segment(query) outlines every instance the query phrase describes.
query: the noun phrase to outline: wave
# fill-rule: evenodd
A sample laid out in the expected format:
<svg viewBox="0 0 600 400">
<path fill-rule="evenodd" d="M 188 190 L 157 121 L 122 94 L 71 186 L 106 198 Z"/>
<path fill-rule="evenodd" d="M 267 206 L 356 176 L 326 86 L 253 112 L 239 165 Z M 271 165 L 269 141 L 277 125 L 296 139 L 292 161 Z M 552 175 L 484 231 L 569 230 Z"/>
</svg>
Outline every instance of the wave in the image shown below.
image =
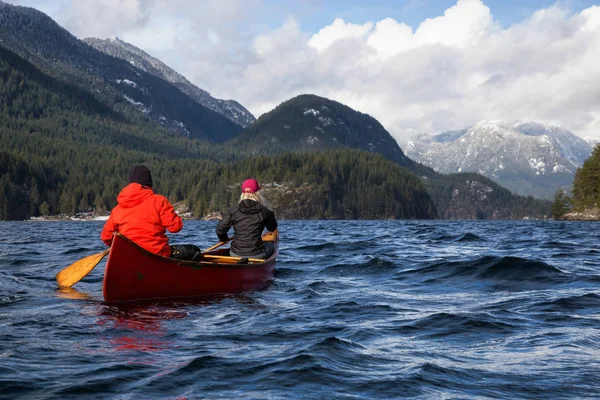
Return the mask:
<svg viewBox="0 0 600 400">
<path fill-rule="evenodd" d="M 335 319 L 337 317 L 352 315 L 353 320 L 354 319 L 361 315 L 372 318 L 377 314 L 386 315 L 391 312 L 394 312 L 394 308 L 385 304 L 361 304 L 353 300 L 351 301 L 345 301 L 334 303 L 320 309 L 318 313 L 323 313 L 324 317 Z"/>
<path fill-rule="evenodd" d="M 72 248 L 62 252 L 63 255 L 84 253 L 92 253 L 92 250 L 88 248 L 84 247 L 78 247 L 74 248 Z"/>
<path fill-rule="evenodd" d="M 355 264 L 351 263 L 343 264 L 338 264 L 326 267 L 319 272 L 323 274 L 338 276 L 366 274 L 371 276 L 374 274 L 388 273 L 397 270 L 398 266 L 393 262 L 377 257 L 375 257 L 366 262 Z"/>
<path fill-rule="evenodd" d="M 516 328 L 514 325 L 499 320 L 493 316 L 487 313 L 479 313 L 457 314 L 442 312 L 432 314 L 428 316 L 394 329 L 397 333 L 413 334 L 423 338 L 439 338 L 456 335 L 477 334 L 485 335 L 498 334 L 508 334 L 513 333 Z"/>
<path fill-rule="evenodd" d="M 455 239 L 456 242 L 472 242 L 483 241 L 484 239 L 474 234 L 468 233 L 465 234 Z"/>
<path fill-rule="evenodd" d="M 562 241 L 552 240 L 547 240 L 537 245 L 542 248 L 557 249 L 579 249 L 580 247 L 580 243 Z"/>
<path fill-rule="evenodd" d="M 320 243 L 322 244 L 306 245 L 305 245 L 294 248 L 294 250 L 302 250 L 312 252 L 316 252 L 329 249 L 336 249 L 339 245 L 335 243 Z"/>
<path fill-rule="evenodd" d="M 483 256 L 473 260 L 461 261 L 446 261 L 436 263 L 415 269 L 402 271 L 397 274 L 397 279 L 405 279 L 409 276 L 420 275 L 424 277 L 430 277 L 426 282 L 433 283 L 455 278 L 472 278 L 476 280 L 503 282 L 531 282 L 562 283 L 571 280 L 570 276 L 559 269 L 542 261 L 530 260 L 525 258 L 510 256 Z"/>
<path fill-rule="evenodd" d="M 586 311 L 594 314 L 600 307 L 600 295 L 593 293 L 589 293 L 581 295 L 557 298 L 547 301 L 539 302 L 533 306 L 545 312 L 563 312 Z"/>
<path fill-rule="evenodd" d="M 10 274 L 0 272 L 0 307 L 12 305 L 26 299 L 30 290 L 23 282 L 23 280 Z"/>
<path fill-rule="evenodd" d="M 484 241 L 484 239 L 477 235 L 467 232 L 468 233 L 457 235 L 451 235 L 445 234 L 435 235 L 431 237 L 430 242 L 444 241 L 457 242 L 471 242 Z"/>
</svg>

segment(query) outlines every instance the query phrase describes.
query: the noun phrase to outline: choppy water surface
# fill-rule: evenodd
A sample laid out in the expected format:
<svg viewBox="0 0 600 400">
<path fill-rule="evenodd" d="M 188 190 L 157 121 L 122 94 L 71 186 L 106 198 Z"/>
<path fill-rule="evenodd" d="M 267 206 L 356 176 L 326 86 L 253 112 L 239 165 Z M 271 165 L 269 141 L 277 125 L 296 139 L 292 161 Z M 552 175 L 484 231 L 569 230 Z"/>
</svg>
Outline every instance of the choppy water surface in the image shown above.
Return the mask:
<svg viewBox="0 0 600 400">
<path fill-rule="evenodd" d="M 102 222 L 36 222 L 0 223 L 0 397 L 8 399 L 83 398 L 152 399 L 187 398 L 292 399 L 491 398 L 600 398 L 600 223 L 522 222 L 377 221 L 280 221 L 281 244 L 275 280 L 267 290 L 200 301 L 150 303 L 116 307 L 103 303 L 101 289 L 104 261 L 71 291 L 57 291 L 54 274 L 74 261 L 105 249 L 99 239 Z M 172 236 L 172 243 L 196 243 L 205 248 L 217 243 L 213 222 L 187 221 L 182 233 Z"/>
</svg>

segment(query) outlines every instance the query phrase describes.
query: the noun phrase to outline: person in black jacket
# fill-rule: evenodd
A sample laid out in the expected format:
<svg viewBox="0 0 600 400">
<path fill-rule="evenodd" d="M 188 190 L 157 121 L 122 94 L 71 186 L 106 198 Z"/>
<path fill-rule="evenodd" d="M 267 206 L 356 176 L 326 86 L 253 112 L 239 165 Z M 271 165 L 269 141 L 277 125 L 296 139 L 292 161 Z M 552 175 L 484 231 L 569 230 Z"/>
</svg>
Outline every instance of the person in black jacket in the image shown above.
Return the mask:
<svg viewBox="0 0 600 400">
<path fill-rule="evenodd" d="M 227 233 L 232 225 L 234 229 L 234 237 L 230 247 L 230 255 L 236 257 L 248 257 L 266 259 L 274 252 L 274 244 L 270 242 L 263 242 L 262 237 L 263 230 L 275 231 L 277 228 L 277 223 L 274 212 L 267 208 L 265 199 L 260 190 L 261 188 L 256 179 L 247 179 L 242 185 L 242 191 L 239 202 L 236 206 L 229 209 L 216 227 L 216 233 L 220 241 L 228 241 Z"/>
</svg>

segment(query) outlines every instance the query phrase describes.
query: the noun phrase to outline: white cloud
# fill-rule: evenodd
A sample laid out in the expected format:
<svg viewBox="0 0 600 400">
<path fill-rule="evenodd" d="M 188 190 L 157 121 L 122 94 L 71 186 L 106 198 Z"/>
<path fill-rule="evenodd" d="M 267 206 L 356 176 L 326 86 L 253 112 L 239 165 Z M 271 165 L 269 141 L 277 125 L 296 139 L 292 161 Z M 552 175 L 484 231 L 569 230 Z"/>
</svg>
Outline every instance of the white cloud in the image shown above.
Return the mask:
<svg viewBox="0 0 600 400">
<path fill-rule="evenodd" d="M 309 46 L 315 48 L 320 52 L 324 51 L 336 42 L 346 39 L 359 39 L 363 38 L 372 30 L 373 26 L 371 22 L 361 25 L 347 23 L 343 20 L 337 17 L 332 24 L 323 28 L 317 33 L 312 36 L 308 43 Z"/>
<path fill-rule="evenodd" d="M 457 46 L 462 47 L 478 43 L 483 38 L 496 28 L 489 8 L 483 4 L 482 0 L 458 0 L 457 4 L 445 11 L 444 16 L 428 19 L 421 23 L 415 34 L 415 41 L 420 45 L 437 43 L 450 46 Z"/>
<path fill-rule="evenodd" d="M 275 30 L 264 24 L 264 18 L 271 10 L 260 0 L 59 0 L 50 15 L 79 37 L 96 36 L 101 37 L 118 36 L 150 52 L 217 97 L 236 99 L 258 116 L 293 96 L 303 93 L 313 93 L 334 99 L 375 117 L 396 137 L 417 132 L 434 132 L 465 127 L 482 119 L 529 119 L 559 124 L 583 136 L 600 138 L 600 70 L 597 59 L 600 52 L 600 7 L 594 6 L 576 14 L 557 6 L 539 10 L 527 20 L 509 27 L 501 27 L 493 18 L 492 11 L 480 0 L 459 0 L 442 15 L 425 20 L 416 28 L 390 18 L 356 24 L 338 18 L 311 36 L 291 15 Z M 31 5 L 37 1 L 18 0 Z"/>
<path fill-rule="evenodd" d="M 594 6 L 585 10 L 581 13 L 585 20 L 584 29 L 588 30 L 593 31 L 597 30 L 600 25 L 600 6 Z"/>
<path fill-rule="evenodd" d="M 370 33 L 367 39 L 367 44 L 376 50 L 378 55 L 384 58 L 392 56 L 402 51 L 410 48 L 414 46 L 413 33 L 412 27 L 406 24 L 396 22 L 393 18 L 387 18 L 380 21 L 375 25 L 375 29 Z"/>
</svg>

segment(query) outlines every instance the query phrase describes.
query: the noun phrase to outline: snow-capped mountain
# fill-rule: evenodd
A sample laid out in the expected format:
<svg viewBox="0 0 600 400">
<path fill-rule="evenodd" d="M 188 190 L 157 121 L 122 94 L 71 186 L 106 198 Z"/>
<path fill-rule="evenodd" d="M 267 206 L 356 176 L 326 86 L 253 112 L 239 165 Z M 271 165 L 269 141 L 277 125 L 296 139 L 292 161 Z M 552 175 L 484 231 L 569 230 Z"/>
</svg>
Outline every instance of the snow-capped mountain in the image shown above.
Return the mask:
<svg viewBox="0 0 600 400">
<path fill-rule="evenodd" d="M 488 177 L 519 194 L 551 199 L 559 187 L 570 188 L 575 172 L 591 154 L 592 146 L 586 141 L 560 126 L 542 124 L 534 122 L 522 122 L 508 123 L 500 121 L 481 121 L 473 126 L 459 131 L 451 131 L 433 135 L 422 134 L 411 140 L 404 141 L 401 146 L 407 156 L 443 173 L 468 172 L 476 172 Z"/>
<path fill-rule="evenodd" d="M 244 127 L 254 122 L 255 118 L 249 111 L 236 101 L 217 99 L 213 97 L 206 91 L 196 86 L 190 82 L 182 75 L 175 71 L 158 59 L 153 57 L 147 53 L 135 46 L 123 41 L 115 37 L 104 40 L 96 38 L 87 38 L 82 40 L 87 44 L 107 54 L 124 60 L 136 67 L 172 83 L 182 91 L 202 105 L 210 109 L 223 115 L 232 121 Z"/>
</svg>

